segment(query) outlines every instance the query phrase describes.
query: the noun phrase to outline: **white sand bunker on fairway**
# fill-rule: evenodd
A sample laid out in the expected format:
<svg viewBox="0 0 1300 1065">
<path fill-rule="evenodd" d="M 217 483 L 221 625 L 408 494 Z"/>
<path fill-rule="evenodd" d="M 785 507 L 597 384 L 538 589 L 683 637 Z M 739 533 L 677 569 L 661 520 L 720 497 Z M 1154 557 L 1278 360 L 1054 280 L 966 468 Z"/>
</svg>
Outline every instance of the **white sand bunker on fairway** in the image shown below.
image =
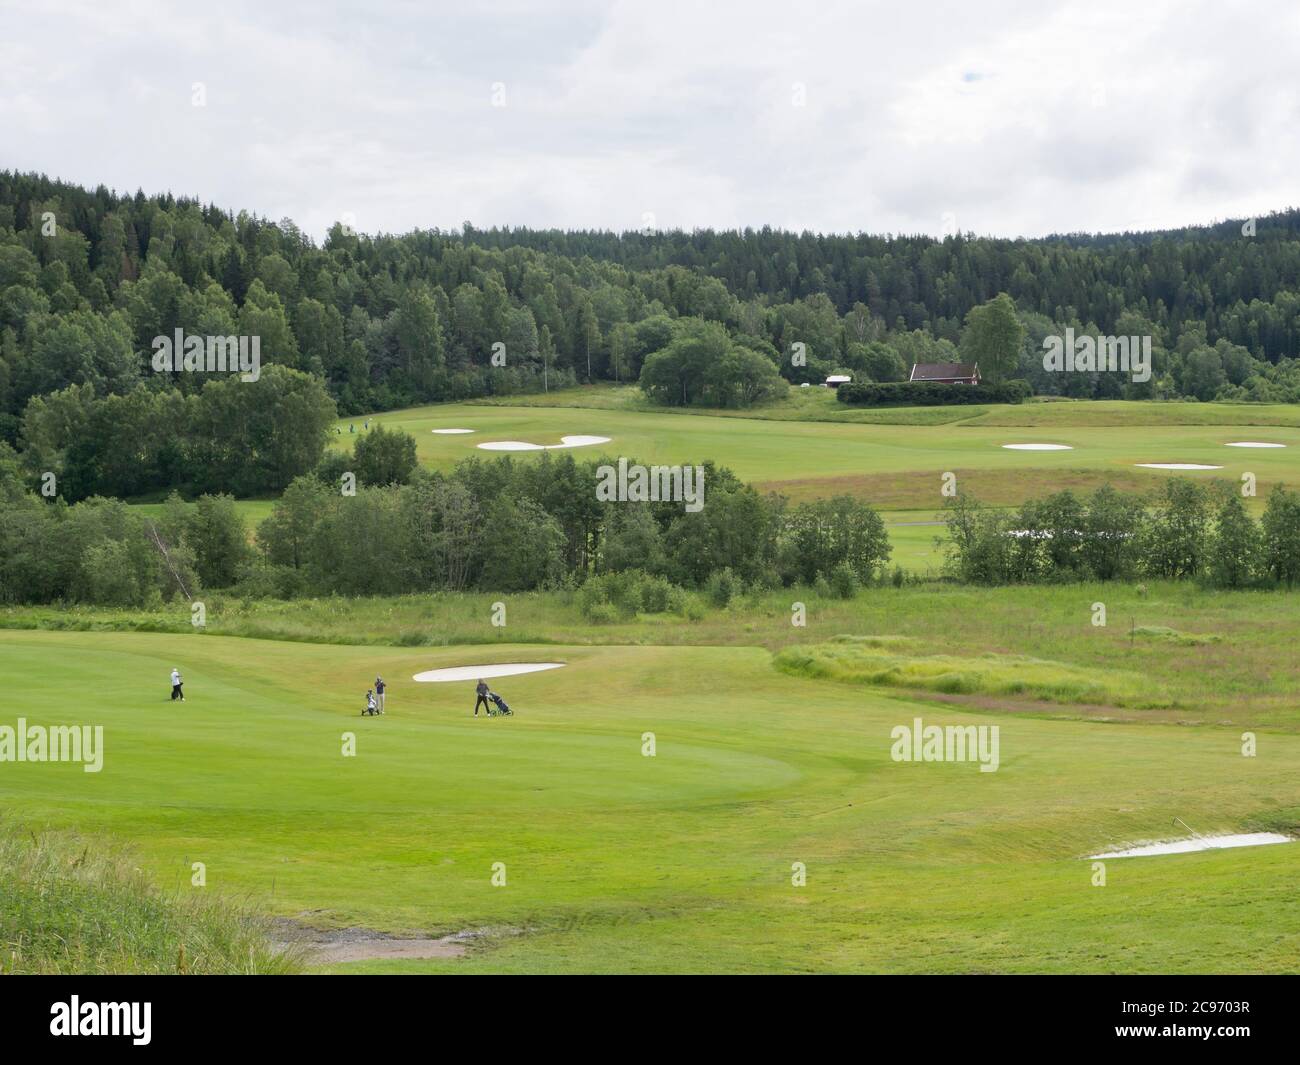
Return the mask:
<svg viewBox="0 0 1300 1065">
<path fill-rule="evenodd" d="M 506 663 L 451 667 L 431 670 L 414 675 L 412 679 L 418 682 L 443 682 L 464 681 L 532 673 L 564 667 L 565 663 Z"/>
<path fill-rule="evenodd" d="M 593 435 L 569 435 L 561 437 L 561 443 L 552 445 L 540 445 L 532 443 L 516 441 L 499 441 L 487 442 L 476 445 L 480 449 L 494 451 L 525 451 L 562 449 L 608 443 L 611 438 Z"/>
<path fill-rule="evenodd" d="M 440 428 L 431 430 L 432 433 L 441 435 L 470 434 L 477 430 L 466 428 Z"/>
<path fill-rule="evenodd" d="M 1285 448 L 1287 445 L 1279 443 L 1249 441 L 1243 442 L 1229 442 L 1224 446 L 1246 448 Z"/>
<path fill-rule="evenodd" d="M 1219 465 L 1213 465 L 1194 463 L 1137 463 L 1136 466 L 1147 468 L 1169 470 L 1216 470 L 1224 468 Z"/>
<path fill-rule="evenodd" d="M 1005 449 L 1029 451 L 1050 451 L 1073 450 L 1073 446 L 1047 443 L 1018 443 L 1016 444 L 1006 444 L 1000 445 Z"/>
<path fill-rule="evenodd" d="M 1260 832 L 1206 837 L 1151 844 L 1089 856 L 1093 859 L 1102 859 L 1172 854 L 1276 844 L 1294 842 L 1290 837 L 1276 833 Z"/>
</svg>

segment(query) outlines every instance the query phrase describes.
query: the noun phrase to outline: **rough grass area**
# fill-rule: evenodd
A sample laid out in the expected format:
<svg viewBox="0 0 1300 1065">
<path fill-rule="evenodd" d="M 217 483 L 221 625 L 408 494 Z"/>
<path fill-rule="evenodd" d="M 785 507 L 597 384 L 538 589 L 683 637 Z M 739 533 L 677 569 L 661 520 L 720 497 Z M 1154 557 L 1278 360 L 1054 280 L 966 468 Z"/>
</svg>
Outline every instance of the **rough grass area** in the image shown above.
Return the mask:
<svg viewBox="0 0 1300 1065">
<path fill-rule="evenodd" d="M 206 630 L 193 628 L 187 603 L 145 611 L 60 606 L 0 608 L 0 630 L 41 629 L 64 632 L 172 633 L 174 655 L 188 656 L 191 644 L 219 635 L 285 642 L 404 648 L 517 645 L 748 646 L 775 652 L 790 646 L 828 643 L 842 633 L 890 634 L 918 641 L 906 654 L 943 653 L 976 660 L 990 652 L 1066 664 L 1090 675 L 1114 670 L 1158 681 L 1171 693 L 1176 709 L 1158 712 L 1171 718 L 1300 731 L 1294 693 L 1300 689 L 1300 658 L 1293 653 L 1294 633 L 1300 624 L 1300 596 L 1280 591 L 1207 590 L 1189 582 L 1105 583 L 981 588 L 935 581 L 864 589 L 850 601 L 808 588 L 751 590 L 719 608 L 700 593 L 690 593 L 690 616 L 650 615 L 595 624 L 583 617 L 576 594 L 560 591 L 506 596 L 509 625 L 493 626 L 493 603 L 502 597 L 488 593 L 446 593 L 382 598 L 327 598 L 291 601 L 248 601 L 209 595 Z M 1109 625 L 1094 627 L 1092 605 L 1100 600 L 1107 606 Z M 806 606 L 805 625 L 792 625 L 794 603 Z M 922 538 L 934 528 L 907 529 Z"/>
<path fill-rule="evenodd" d="M 1017 655 L 987 653 L 978 657 L 914 654 L 901 650 L 898 637 L 877 639 L 841 638 L 827 644 L 789 647 L 775 655 L 775 667 L 791 675 L 869 686 L 928 691 L 954 695 L 1010 696 L 1045 700 L 1056 703 L 1106 705 L 1143 709 L 1172 707 L 1174 701 L 1165 689 L 1140 676 L 1116 670 L 1101 671 Z"/>
<path fill-rule="evenodd" d="M 1133 635 L 1137 637 L 1171 642 L 1183 646 L 1196 646 L 1220 642 L 1222 637 L 1216 634 L 1202 634 L 1182 632 L 1163 626 L 1141 626 L 1133 629 Z"/>
<path fill-rule="evenodd" d="M 776 492 L 794 503 L 843 494 L 861 499 L 884 511 L 929 509 L 941 514 L 940 479 L 935 471 L 897 470 L 888 472 L 806 477 L 789 480 L 763 481 L 755 486 L 762 491 Z M 1000 507 L 1018 506 L 1034 493 L 1028 491 L 1024 470 L 957 468 L 951 470 L 961 488 L 985 505 Z M 1061 468 L 1051 470 L 1051 491 L 1071 490 L 1084 496 L 1107 484 L 1119 492 L 1135 494 L 1151 493 L 1154 487 L 1149 477 L 1140 472 L 1118 468 L 1099 470 Z"/>
<path fill-rule="evenodd" d="M 13 974 L 284 974 L 301 970 L 297 952 L 278 949 L 268 936 L 269 925 L 229 900 L 218 902 L 166 895 L 154 887 L 127 853 L 101 841 L 67 833 L 37 833 L 14 823 L 0 823 L 0 971 Z"/>
</svg>

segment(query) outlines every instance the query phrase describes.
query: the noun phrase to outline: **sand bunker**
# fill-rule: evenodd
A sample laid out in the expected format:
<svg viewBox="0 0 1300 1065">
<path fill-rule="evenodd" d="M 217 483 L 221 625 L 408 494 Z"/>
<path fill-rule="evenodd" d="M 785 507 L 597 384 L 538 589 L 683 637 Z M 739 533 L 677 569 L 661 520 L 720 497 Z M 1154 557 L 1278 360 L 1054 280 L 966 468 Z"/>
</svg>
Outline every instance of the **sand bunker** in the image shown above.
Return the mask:
<svg viewBox="0 0 1300 1065">
<path fill-rule="evenodd" d="M 516 663 L 476 665 L 444 668 L 427 671 L 414 675 L 412 679 L 418 682 L 439 682 L 468 681 L 477 679 L 525 674 L 560 668 L 566 663 Z"/>
<path fill-rule="evenodd" d="M 475 432 L 477 430 L 465 428 L 442 428 L 430 430 L 432 433 L 444 435 L 463 434 L 467 434 Z"/>
<path fill-rule="evenodd" d="M 1091 859 L 1103 859 L 1184 853 L 1208 850 L 1267 845 L 1292 842 L 1292 838 L 1276 833 L 1260 832 L 1188 839 L 1145 845 L 1122 850 L 1092 855 Z"/>
<path fill-rule="evenodd" d="M 1136 466 L 1155 469 L 1174 470 L 1216 470 L 1224 468 L 1219 465 L 1213 465 L 1193 463 L 1137 463 Z"/>
<path fill-rule="evenodd" d="M 1277 443 L 1250 441 L 1244 442 L 1229 442 L 1224 446 L 1246 448 L 1284 448 L 1288 445 Z"/>
<path fill-rule="evenodd" d="M 592 435 L 570 435 L 561 437 L 561 443 L 553 445 L 540 445 L 526 442 L 514 441 L 498 441 L 486 442 L 476 446 L 480 449 L 494 451 L 527 451 L 561 449 L 608 443 L 611 438 Z"/>
<path fill-rule="evenodd" d="M 1018 444 L 1006 444 L 1000 445 L 1005 449 L 1029 451 L 1049 451 L 1072 450 L 1073 446 L 1047 443 L 1020 443 Z"/>
</svg>

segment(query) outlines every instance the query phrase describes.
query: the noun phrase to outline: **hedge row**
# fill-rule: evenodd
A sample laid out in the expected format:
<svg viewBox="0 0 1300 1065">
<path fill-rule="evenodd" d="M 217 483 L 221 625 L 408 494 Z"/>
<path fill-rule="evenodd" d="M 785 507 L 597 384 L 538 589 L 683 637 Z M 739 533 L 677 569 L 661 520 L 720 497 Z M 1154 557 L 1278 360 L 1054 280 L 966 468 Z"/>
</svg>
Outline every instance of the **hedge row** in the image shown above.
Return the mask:
<svg viewBox="0 0 1300 1065">
<path fill-rule="evenodd" d="M 837 391 L 837 401 L 848 404 L 871 406 L 930 406 L 1007 403 L 1019 404 L 1032 395 L 1029 384 L 1019 379 L 1001 384 L 982 383 L 974 386 L 958 384 L 919 382 L 881 383 L 848 383 L 840 385 Z"/>
</svg>

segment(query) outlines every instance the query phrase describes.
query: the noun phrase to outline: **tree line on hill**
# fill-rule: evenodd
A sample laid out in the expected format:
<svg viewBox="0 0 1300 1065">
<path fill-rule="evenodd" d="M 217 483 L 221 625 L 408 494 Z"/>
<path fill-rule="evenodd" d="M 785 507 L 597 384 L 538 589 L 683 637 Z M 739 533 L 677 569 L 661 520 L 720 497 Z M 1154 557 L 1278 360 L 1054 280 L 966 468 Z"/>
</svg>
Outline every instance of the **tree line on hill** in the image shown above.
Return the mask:
<svg viewBox="0 0 1300 1065">
<path fill-rule="evenodd" d="M 791 505 L 779 495 L 761 495 L 724 468 L 705 464 L 705 507 L 691 512 L 680 503 L 603 501 L 597 490 L 604 461 L 545 454 L 535 461 L 469 459 L 447 474 L 420 470 L 410 435 L 377 429 L 358 441 L 353 456 L 333 455 L 309 474 L 294 478 L 252 538 L 233 496 L 208 493 L 187 504 L 174 492 L 155 516 L 106 497 L 47 500 L 27 489 L 16 453 L 0 444 L 0 603 L 78 603 L 147 607 L 215 590 L 246 597 L 355 596 L 474 590 L 510 593 L 551 588 L 577 589 L 584 613 L 594 621 L 656 609 L 681 609 L 683 589 L 701 589 L 719 606 L 743 589 L 803 585 L 846 597 L 885 578 L 891 548 L 882 520 L 870 506 L 846 496 Z M 1066 490 L 1011 511 L 989 510 L 964 494 L 947 504 L 947 574 L 963 582 L 989 584 L 1152 578 L 1193 580 L 1225 588 L 1292 586 L 1300 580 L 1300 493 L 1275 486 L 1258 522 L 1235 491 L 1175 477 L 1150 501 L 1103 486 L 1085 500 Z M 907 579 L 896 566 L 894 583 Z"/>
<path fill-rule="evenodd" d="M 470 459 L 445 474 L 419 470 L 404 434 L 389 432 L 358 446 L 356 493 L 346 492 L 333 462 L 292 481 L 251 540 L 239 509 L 229 495 L 205 495 L 188 504 L 174 494 L 154 517 L 117 500 L 47 501 L 25 489 L 15 455 L 0 455 L 0 603 L 84 602 L 138 607 L 197 596 L 206 588 L 243 596 L 379 595 L 476 589 L 513 592 L 596 583 L 586 594 L 594 610 L 611 600 L 624 605 L 644 588 L 703 588 L 725 601 L 733 588 L 828 581 L 844 589 L 880 579 L 889 556 L 889 542 L 878 513 L 848 496 L 791 506 L 779 496 L 763 496 L 722 467 L 705 464 L 705 507 L 690 512 L 680 503 L 604 502 L 597 495 L 600 461 L 545 454 L 536 461 Z"/>
<path fill-rule="evenodd" d="M 1106 484 L 1084 499 L 1067 489 L 1009 511 L 989 510 L 964 493 L 947 502 L 947 554 L 948 572 L 965 582 L 983 584 L 1074 582 L 1083 580 L 1188 579 L 1223 588 L 1292 586 L 1300 581 L 1300 493 L 1278 485 L 1269 493 L 1261 519 L 1253 518 L 1233 485 L 1210 486 L 1185 478 L 1171 478 L 1153 499 L 1119 493 Z"/>
<path fill-rule="evenodd" d="M 1259 220 L 1254 238 L 1220 228 L 1105 239 L 1063 237 L 1040 241 L 920 237 L 824 236 L 771 231 L 624 234 L 472 229 L 363 237 L 337 224 L 319 246 L 294 226 L 167 195 L 123 195 L 3 170 L 0 174 L 0 438 L 26 449 L 30 440 L 26 416 L 33 401 L 72 388 L 89 388 L 95 400 L 140 392 L 200 395 L 211 375 L 153 371 L 149 355 L 158 335 L 259 336 L 264 363 L 313 377 L 344 414 L 601 380 L 637 382 L 658 402 L 745 406 L 840 370 L 865 383 L 903 381 L 914 362 L 979 361 L 986 380 L 1021 378 L 1046 395 L 1300 401 L 1300 215 L 1290 212 Z M 1083 334 L 1152 336 L 1154 376 L 1143 384 L 1109 373 L 1048 374 L 1042 368 L 1042 341 L 1067 329 Z"/>
</svg>

